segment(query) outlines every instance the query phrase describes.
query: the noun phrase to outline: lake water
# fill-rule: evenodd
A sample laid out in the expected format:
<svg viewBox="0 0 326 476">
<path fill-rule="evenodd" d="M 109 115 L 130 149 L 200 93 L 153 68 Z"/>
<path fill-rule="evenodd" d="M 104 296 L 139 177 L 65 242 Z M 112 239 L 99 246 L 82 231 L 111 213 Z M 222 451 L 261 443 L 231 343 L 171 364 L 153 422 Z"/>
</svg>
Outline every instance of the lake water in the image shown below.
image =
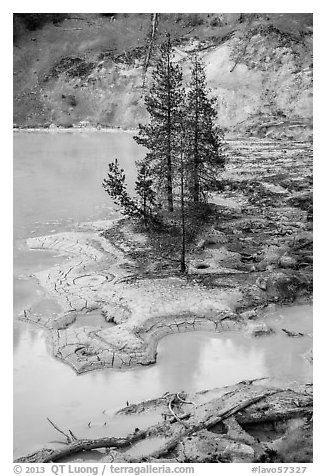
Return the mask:
<svg viewBox="0 0 326 476">
<path fill-rule="evenodd" d="M 143 418 L 139 421 L 122 417 L 111 420 L 110 414 L 128 402 L 133 403 L 159 396 L 168 391 L 195 391 L 211 387 L 232 384 L 244 379 L 270 376 L 287 377 L 306 380 L 311 378 L 311 367 L 301 355 L 312 346 L 311 329 L 312 306 L 298 306 L 280 310 L 274 315 L 266 318 L 276 330 L 276 335 L 255 338 L 235 332 L 220 334 L 197 332 L 167 336 L 159 342 L 157 364 L 149 367 L 124 371 L 107 369 L 77 376 L 72 369 L 50 355 L 46 331 L 35 326 L 17 320 L 17 314 L 30 303 L 38 303 L 39 312 L 56 313 L 59 309 L 55 302 L 46 298 L 35 280 L 28 276 L 38 270 L 44 269 L 63 259 L 52 253 L 27 250 L 24 246 L 25 238 L 71 229 L 77 222 L 118 217 L 117 212 L 101 185 L 109 161 L 117 157 L 125 169 L 130 183 L 135 175 L 134 161 L 142 157 L 144 150 L 133 141 L 131 133 L 119 133 L 96 132 L 92 133 L 17 133 L 14 138 L 14 458 L 49 444 L 58 445 L 59 434 L 46 422 L 46 416 L 63 428 L 69 428 L 79 437 L 93 437 L 111 434 L 122 435 L 151 422 Z M 281 330 L 283 326 L 307 334 L 302 338 L 289 338 Z"/>
</svg>

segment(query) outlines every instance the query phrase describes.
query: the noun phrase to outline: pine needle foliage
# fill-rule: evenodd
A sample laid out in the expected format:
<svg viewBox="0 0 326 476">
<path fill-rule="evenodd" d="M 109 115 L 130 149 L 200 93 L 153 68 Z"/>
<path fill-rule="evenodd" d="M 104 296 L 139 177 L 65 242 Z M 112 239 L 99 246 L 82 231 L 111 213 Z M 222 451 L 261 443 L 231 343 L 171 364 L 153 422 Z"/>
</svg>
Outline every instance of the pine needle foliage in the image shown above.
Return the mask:
<svg viewBox="0 0 326 476">
<path fill-rule="evenodd" d="M 180 124 L 182 113 L 182 107 L 185 98 L 182 83 L 182 71 L 179 65 L 173 62 L 173 55 L 171 42 L 168 34 L 167 40 L 160 48 L 160 55 L 152 75 L 153 82 L 148 94 L 145 96 L 145 105 L 150 117 L 150 123 L 146 125 L 139 124 L 139 134 L 135 138 L 136 142 L 146 147 L 148 152 L 144 160 L 153 172 L 153 180 L 157 189 L 163 192 L 163 197 L 167 202 L 169 211 L 173 211 L 173 191 L 175 176 L 176 158 L 176 151 L 178 143 L 180 139 Z"/>
<path fill-rule="evenodd" d="M 192 66 L 190 85 L 187 95 L 186 104 L 186 148 L 185 161 L 187 164 L 188 184 L 193 201 L 197 203 L 205 199 L 205 193 L 214 188 L 219 171 L 224 165 L 225 161 L 222 150 L 222 136 L 221 132 L 215 125 L 218 113 L 216 99 L 210 97 L 210 91 L 207 86 L 205 69 L 201 61 L 195 55 Z"/>
<path fill-rule="evenodd" d="M 108 171 L 107 178 L 104 178 L 102 185 L 104 189 L 109 195 L 113 200 L 116 205 L 120 207 L 122 214 L 131 217 L 136 217 L 140 215 L 140 211 L 136 203 L 129 195 L 127 191 L 126 178 L 124 170 L 120 168 L 117 158 L 114 161 L 108 164 Z"/>
</svg>

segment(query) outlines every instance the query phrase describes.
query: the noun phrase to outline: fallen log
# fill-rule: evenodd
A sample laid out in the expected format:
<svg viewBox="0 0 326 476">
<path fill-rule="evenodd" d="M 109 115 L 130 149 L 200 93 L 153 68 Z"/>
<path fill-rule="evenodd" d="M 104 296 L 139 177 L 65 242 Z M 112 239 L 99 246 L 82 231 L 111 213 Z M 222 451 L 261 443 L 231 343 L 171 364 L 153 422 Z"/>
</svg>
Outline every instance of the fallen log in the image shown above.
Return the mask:
<svg viewBox="0 0 326 476">
<path fill-rule="evenodd" d="M 15 462 L 36 463 L 45 463 L 57 461 L 83 451 L 89 451 L 94 449 L 115 447 L 116 448 L 125 448 L 147 437 L 147 430 L 144 431 L 139 431 L 124 438 L 106 437 L 95 439 L 80 439 L 62 448 L 55 450 L 50 450 L 44 449 L 24 457 L 18 458 Z"/>
<path fill-rule="evenodd" d="M 109 448 L 118 452 L 125 462 L 152 461 L 162 457 L 175 449 L 180 441 L 187 442 L 189 435 L 193 438 L 199 438 L 202 430 L 214 431 L 210 430 L 225 419 L 234 418 L 245 429 L 246 425 L 252 424 L 257 425 L 280 421 L 284 422 L 293 418 L 310 419 L 312 414 L 312 395 L 306 391 L 307 386 L 290 388 L 288 386 L 278 387 L 254 386 L 250 380 L 247 384 L 241 383 L 217 396 L 212 398 L 201 404 L 191 402 L 194 406 L 191 412 L 178 416 L 172 407 L 174 399 L 175 404 L 182 403 L 183 398 L 174 394 L 165 394 L 165 398 L 172 418 L 168 421 L 166 420 L 144 430 L 138 430 L 122 438 L 110 437 L 104 437 L 96 439 L 78 439 L 59 449 L 44 449 L 24 457 L 19 458 L 16 462 L 41 463 L 58 461 L 81 452 L 102 448 Z M 137 457 L 124 451 L 120 453 L 120 449 L 128 449 L 140 441 L 151 438 L 156 435 L 163 437 L 161 446 Z M 258 440 L 252 444 L 246 436 L 250 446 L 258 456 L 262 454 L 262 450 L 258 444 Z M 156 404 L 162 406 L 162 397 L 152 401 L 152 409 Z M 236 444 L 237 438 L 229 434 L 229 441 Z M 188 418 L 187 424 L 181 421 Z M 144 403 L 138 405 L 143 408 Z M 223 447 L 223 434 L 221 442 Z M 70 436 L 74 436 L 69 430 Z M 60 432 L 66 436 L 65 432 Z"/>
<path fill-rule="evenodd" d="M 290 331 L 284 328 L 282 328 L 282 331 L 288 335 L 290 337 L 303 337 L 304 335 L 303 333 L 299 332 L 298 333 Z"/>
<path fill-rule="evenodd" d="M 260 401 L 265 398 L 281 391 L 283 391 L 278 389 L 274 391 L 265 393 L 249 399 L 243 402 L 221 412 L 217 415 L 209 418 L 205 421 L 198 424 L 195 424 L 185 430 L 181 433 L 171 439 L 164 445 L 160 449 L 153 452 L 150 456 L 152 458 L 157 458 L 164 455 L 175 448 L 180 441 L 182 439 L 188 436 L 193 433 L 197 432 L 206 428 L 209 428 L 213 426 L 227 418 L 234 415 L 240 411 Z M 134 462 L 134 460 L 128 459 L 129 462 Z"/>
<path fill-rule="evenodd" d="M 16 462 L 24 462 L 29 463 L 36 462 L 41 463 L 54 462 L 80 452 L 103 448 L 108 448 L 112 447 L 119 448 L 126 448 L 147 437 L 149 429 L 128 435 L 126 438 L 105 437 L 96 439 L 81 439 L 68 444 L 66 447 L 55 450 L 42 450 L 16 460 Z M 164 454 L 175 447 L 180 440 L 192 433 L 214 425 L 226 418 L 259 401 L 283 390 L 276 390 L 274 391 L 265 393 L 249 399 L 233 407 L 220 412 L 218 415 L 198 424 L 195 424 L 181 432 L 178 436 L 171 439 L 161 448 L 150 456 L 157 457 Z"/>
</svg>

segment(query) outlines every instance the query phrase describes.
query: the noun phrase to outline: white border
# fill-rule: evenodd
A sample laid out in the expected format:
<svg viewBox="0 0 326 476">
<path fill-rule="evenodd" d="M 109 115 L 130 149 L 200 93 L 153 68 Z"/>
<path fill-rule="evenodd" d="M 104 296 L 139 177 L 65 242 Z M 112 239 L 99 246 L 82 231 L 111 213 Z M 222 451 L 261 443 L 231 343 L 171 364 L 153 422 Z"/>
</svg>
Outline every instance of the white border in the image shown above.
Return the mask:
<svg viewBox="0 0 326 476">
<path fill-rule="evenodd" d="M 324 391 L 325 371 L 323 366 L 326 312 L 321 308 L 325 269 L 323 259 L 325 252 L 323 248 L 325 237 L 324 229 L 325 199 L 323 192 L 325 188 L 325 168 L 326 158 L 324 137 L 325 133 L 324 90 L 326 86 L 325 77 L 325 27 L 326 19 L 324 2 L 312 1 L 308 2 L 276 0 L 269 2 L 249 1 L 245 2 L 233 1 L 221 1 L 179 2 L 168 0 L 163 2 L 145 1 L 121 1 L 117 2 L 97 1 L 81 5 L 80 1 L 66 1 L 59 0 L 55 2 L 27 1 L 14 1 L 1 6 L 1 15 L 2 25 L 0 30 L 2 51 L 1 58 L 1 88 L 2 96 L 0 117 L 1 123 L 1 216 L 1 261 L 2 266 L 1 283 L 2 312 L 0 318 L 4 324 L 1 334 L 1 357 L 2 369 L 5 376 L 2 387 L 2 398 L 1 439 L 1 450 L 0 469 L 2 474 L 12 474 L 12 346 L 10 345 L 12 332 L 11 318 L 12 314 L 12 149 L 12 18 L 13 12 L 67 12 L 95 13 L 109 9 L 118 12 L 142 13 L 152 12 L 155 4 L 155 11 L 167 13 L 186 12 L 226 12 L 230 13 L 241 12 L 301 13 L 314 12 L 314 75 L 316 83 L 314 90 L 314 211 L 315 218 L 314 235 L 314 283 L 315 287 L 314 300 L 315 337 L 314 342 L 315 368 L 315 399 L 314 464 L 310 465 L 306 473 L 320 475 L 324 473 L 322 466 L 325 452 L 324 446 L 325 430 Z M 250 465 L 229 465 L 230 467 L 206 464 L 197 469 L 195 474 L 250 474 Z"/>
</svg>

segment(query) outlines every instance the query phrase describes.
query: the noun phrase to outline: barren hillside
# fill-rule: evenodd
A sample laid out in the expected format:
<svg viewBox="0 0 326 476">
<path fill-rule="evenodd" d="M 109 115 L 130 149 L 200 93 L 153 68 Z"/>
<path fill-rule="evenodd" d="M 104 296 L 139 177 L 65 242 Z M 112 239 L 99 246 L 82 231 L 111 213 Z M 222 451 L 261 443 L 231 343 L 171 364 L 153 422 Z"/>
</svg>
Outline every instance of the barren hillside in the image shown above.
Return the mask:
<svg viewBox="0 0 326 476">
<path fill-rule="evenodd" d="M 151 66 L 155 58 L 157 47 L 169 31 L 175 48 L 176 61 L 182 62 L 186 83 L 192 54 L 197 51 L 206 64 L 208 82 L 213 94 L 219 98 L 219 125 L 228 130 L 229 135 L 244 135 L 305 140 L 312 134 L 312 14 L 159 14 L 158 23 L 144 89 L 144 69 L 152 28 L 151 14 L 62 14 L 57 18 L 34 24 L 22 14 L 14 14 L 14 124 L 19 127 L 48 127 L 52 124 L 63 127 L 86 125 L 110 127 L 136 128 L 138 123 L 147 119 L 143 95 L 150 84 Z"/>
</svg>

